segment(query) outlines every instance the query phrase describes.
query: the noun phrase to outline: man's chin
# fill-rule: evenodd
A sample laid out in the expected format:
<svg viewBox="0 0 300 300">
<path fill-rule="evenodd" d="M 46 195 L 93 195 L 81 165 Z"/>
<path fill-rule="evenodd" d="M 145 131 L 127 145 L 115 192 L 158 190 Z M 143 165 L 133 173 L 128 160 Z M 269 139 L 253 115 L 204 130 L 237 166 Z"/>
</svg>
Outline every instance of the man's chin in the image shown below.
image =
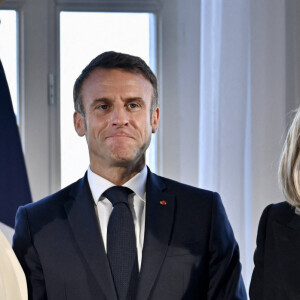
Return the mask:
<svg viewBox="0 0 300 300">
<path fill-rule="evenodd" d="M 127 152 L 120 152 L 114 153 L 116 152 L 112 153 L 111 154 L 111 159 L 113 163 L 114 166 L 120 167 L 135 168 L 136 166 L 140 166 L 145 164 L 145 159 L 144 155 L 140 157 L 137 155 L 129 155 L 129 153 Z"/>
<path fill-rule="evenodd" d="M 134 160 L 131 156 L 126 155 L 114 154 L 111 158 L 112 162 L 116 165 L 125 165 L 129 164 L 129 165 L 133 164 Z"/>
</svg>

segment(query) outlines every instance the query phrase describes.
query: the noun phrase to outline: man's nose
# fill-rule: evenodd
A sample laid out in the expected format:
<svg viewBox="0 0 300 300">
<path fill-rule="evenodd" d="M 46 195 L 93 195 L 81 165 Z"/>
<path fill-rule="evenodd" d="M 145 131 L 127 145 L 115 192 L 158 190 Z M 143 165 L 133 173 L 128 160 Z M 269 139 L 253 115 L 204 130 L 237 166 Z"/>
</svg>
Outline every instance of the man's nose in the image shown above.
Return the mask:
<svg viewBox="0 0 300 300">
<path fill-rule="evenodd" d="M 120 107 L 122 106 L 118 107 L 114 107 L 113 111 L 111 116 L 112 124 L 116 126 L 120 126 L 127 125 L 128 123 L 128 114 L 125 107 L 124 106 Z"/>
</svg>

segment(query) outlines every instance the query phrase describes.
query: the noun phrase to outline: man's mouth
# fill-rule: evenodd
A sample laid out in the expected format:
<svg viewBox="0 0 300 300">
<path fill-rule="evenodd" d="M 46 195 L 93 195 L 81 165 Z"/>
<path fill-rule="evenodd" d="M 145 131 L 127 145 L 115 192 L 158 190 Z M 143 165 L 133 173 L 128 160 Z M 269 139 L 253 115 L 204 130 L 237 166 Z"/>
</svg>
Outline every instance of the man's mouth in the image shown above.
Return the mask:
<svg viewBox="0 0 300 300">
<path fill-rule="evenodd" d="M 124 139 L 124 140 L 128 139 L 132 139 L 134 138 L 130 135 L 121 133 L 117 133 L 117 134 L 110 135 L 105 139 L 112 140 L 120 140 Z"/>
</svg>

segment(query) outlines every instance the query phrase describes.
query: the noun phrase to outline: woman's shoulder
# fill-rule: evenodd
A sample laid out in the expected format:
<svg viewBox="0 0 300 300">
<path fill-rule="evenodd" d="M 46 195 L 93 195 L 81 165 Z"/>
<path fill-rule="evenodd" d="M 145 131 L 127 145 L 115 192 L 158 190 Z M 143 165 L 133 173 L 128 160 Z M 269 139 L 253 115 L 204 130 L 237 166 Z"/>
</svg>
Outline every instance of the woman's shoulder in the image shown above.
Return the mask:
<svg viewBox="0 0 300 300">
<path fill-rule="evenodd" d="M 262 213 L 262 218 L 266 218 L 283 222 L 288 220 L 292 217 L 295 216 L 295 207 L 294 207 L 287 202 L 285 201 L 280 203 L 272 204 L 268 205 L 264 210 L 263 215 Z"/>
</svg>

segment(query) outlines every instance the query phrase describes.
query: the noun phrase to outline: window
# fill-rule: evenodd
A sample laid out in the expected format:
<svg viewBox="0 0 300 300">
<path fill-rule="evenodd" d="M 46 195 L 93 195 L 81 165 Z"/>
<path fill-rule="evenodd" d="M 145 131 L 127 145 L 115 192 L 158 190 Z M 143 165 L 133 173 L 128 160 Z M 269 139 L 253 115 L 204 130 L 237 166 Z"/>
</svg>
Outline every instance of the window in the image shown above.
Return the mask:
<svg viewBox="0 0 300 300">
<path fill-rule="evenodd" d="M 72 91 L 74 80 L 85 65 L 98 53 L 109 49 L 127 52 L 141 56 L 147 61 L 154 72 L 161 74 L 161 70 L 156 69 L 158 57 L 161 52 L 157 40 L 160 40 L 160 26 L 156 26 L 157 21 L 160 17 L 160 10 L 162 6 L 159 0 L 123 0 L 117 3 L 113 1 L 91 0 L 87 1 L 79 0 L 40 1 L 28 0 L 7 0 L 1 5 L 0 16 L 0 57 L 5 69 L 19 126 L 33 200 L 38 200 L 47 195 L 56 191 L 73 180 L 82 176 L 88 165 L 87 147 L 84 139 L 77 136 L 74 130 L 72 121 L 73 107 Z M 160 170 L 162 153 L 157 153 L 157 145 L 160 141 L 162 135 L 158 134 L 153 135 L 147 162 L 153 171 Z M 85 155 L 77 155 L 73 162 L 78 163 L 78 172 L 69 168 L 74 149 L 81 148 L 85 150 Z M 77 49 L 80 54 L 76 56 L 76 62 L 68 69 L 70 65 L 67 57 Z M 123 40 L 129 41 L 127 48 L 118 47 L 118 43 L 124 46 Z M 95 23 L 102 21 L 106 22 L 101 33 L 101 26 Z M 105 38 L 114 35 L 114 39 L 109 43 Z M 69 128 L 70 134 L 63 128 L 66 124 Z M 72 179 L 64 176 L 73 173 Z M 70 42 L 77 46 L 70 48 Z M 75 44 L 82 39 L 86 42 Z M 65 104 L 69 104 L 69 108 L 63 108 Z M 72 144 L 73 137 L 77 144 Z M 89 51 L 95 49 L 94 53 Z M 85 59 L 80 62 L 81 57 Z M 129 26 L 128 31 L 124 30 Z"/>
</svg>

